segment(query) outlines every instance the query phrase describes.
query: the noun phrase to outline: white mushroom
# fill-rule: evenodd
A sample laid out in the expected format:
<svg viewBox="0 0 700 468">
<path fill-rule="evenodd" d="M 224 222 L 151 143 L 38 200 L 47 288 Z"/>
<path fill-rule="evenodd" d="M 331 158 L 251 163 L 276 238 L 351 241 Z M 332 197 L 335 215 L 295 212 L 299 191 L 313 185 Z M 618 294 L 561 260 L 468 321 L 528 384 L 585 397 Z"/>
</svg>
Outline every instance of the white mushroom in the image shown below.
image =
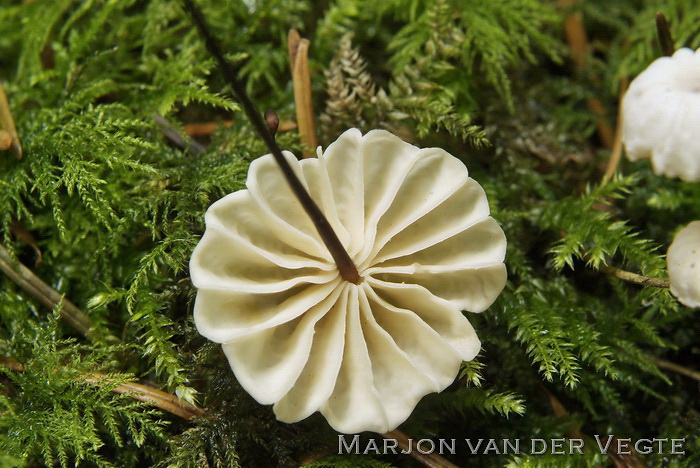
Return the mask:
<svg viewBox="0 0 700 468">
<path fill-rule="evenodd" d="M 685 47 L 675 52 L 672 57 L 663 57 L 656 60 L 642 73 L 633 80 L 623 100 L 622 112 L 623 128 L 622 136 L 628 158 L 633 161 L 650 157 L 655 174 L 671 177 L 680 177 L 683 181 L 700 181 L 700 62 L 700 49 L 694 51 Z"/>
<path fill-rule="evenodd" d="M 678 232 L 668 250 L 667 255 L 667 267 L 671 286 L 670 287 L 671 293 L 683 304 L 688 307 L 700 307 L 700 221 L 694 221 Z"/>
<path fill-rule="evenodd" d="M 505 255 L 506 239 L 497 222 L 490 217 L 486 194 L 460 161 L 440 148 L 418 148 L 385 131 L 376 130 L 363 135 L 356 128 L 344 132 L 318 159 L 298 160 L 289 152 L 283 154 L 327 218 L 360 272 L 361 282 L 357 285 L 342 279 L 333 260 L 306 213 L 292 193 L 271 155 L 264 156 L 251 163 L 245 190 L 235 192 L 214 203 L 206 213 L 206 231 L 193 254 L 190 265 L 192 279 L 198 291 L 193 314 L 200 334 L 222 345 L 232 369 L 242 386 L 261 404 L 271 404 L 278 419 L 294 423 L 320 410 L 334 429 L 348 434 L 363 431 L 387 432 L 405 421 L 424 394 L 441 391 L 453 382 L 462 361 L 474 359 L 481 344 L 463 311 L 482 312 L 492 304 L 506 283 Z"/>
</svg>

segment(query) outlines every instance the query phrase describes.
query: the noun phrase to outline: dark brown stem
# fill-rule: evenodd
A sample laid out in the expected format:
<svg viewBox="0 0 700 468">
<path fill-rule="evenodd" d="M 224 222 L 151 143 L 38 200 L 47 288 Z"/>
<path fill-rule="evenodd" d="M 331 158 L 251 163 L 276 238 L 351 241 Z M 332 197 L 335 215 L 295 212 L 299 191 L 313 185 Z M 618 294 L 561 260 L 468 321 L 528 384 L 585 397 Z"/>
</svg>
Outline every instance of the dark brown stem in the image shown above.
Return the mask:
<svg viewBox="0 0 700 468">
<path fill-rule="evenodd" d="M 663 13 L 660 12 L 656 14 L 656 20 L 657 34 L 660 48 L 664 56 L 672 56 L 675 50 L 674 43 L 666 17 Z"/>
<path fill-rule="evenodd" d="M 51 309 L 55 309 L 60 304 L 60 311 L 61 318 L 77 331 L 88 338 L 92 338 L 91 321 L 80 309 L 71 302 L 40 279 L 34 273 L 19 262 L 11 257 L 8 251 L 2 246 L 0 246 L 0 270 L 19 286 L 34 297 L 45 306 Z"/>
<path fill-rule="evenodd" d="M 234 67 L 224 56 L 217 41 L 210 32 L 202 13 L 192 0 L 182 0 L 185 11 L 190 15 L 209 51 L 217 61 L 224 77 L 231 86 L 237 99 L 257 133 L 263 140 L 280 167 L 292 191 L 302 205 L 314 224 L 317 231 L 333 258 L 343 279 L 354 284 L 359 284 L 361 280 L 356 267 L 325 216 L 313 200 L 293 171 L 269 130 L 266 122 L 248 96 L 242 83 L 238 80 L 237 71 Z"/>
</svg>

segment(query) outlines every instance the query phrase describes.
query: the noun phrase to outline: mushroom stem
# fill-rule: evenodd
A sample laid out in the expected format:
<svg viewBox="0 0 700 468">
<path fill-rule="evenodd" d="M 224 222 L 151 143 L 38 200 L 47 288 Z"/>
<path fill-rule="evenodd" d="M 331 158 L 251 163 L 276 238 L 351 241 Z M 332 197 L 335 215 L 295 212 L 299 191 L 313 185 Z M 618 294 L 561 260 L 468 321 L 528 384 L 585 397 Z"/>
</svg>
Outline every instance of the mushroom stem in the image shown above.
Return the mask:
<svg viewBox="0 0 700 468">
<path fill-rule="evenodd" d="M 659 11 L 656 15 L 656 20 L 657 34 L 660 48 L 664 56 L 672 56 L 675 50 L 674 43 L 667 20 L 664 14 Z"/>
<path fill-rule="evenodd" d="M 263 140 L 280 167 L 291 189 L 311 219 L 319 235 L 328 249 L 336 264 L 342 278 L 347 281 L 356 284 L 360 283 L 361 279 L 356 267 L 325 216 L 313 200 L 286 160 L 269 129 L 267 124 L 247 94 L 244 87 L 237 77 L 238 70 L 225 58 L 216 39 L 212 35 L 201 11 L 192 0 L 182 0 L 183 7 L 191 17 L 210 53 L 217 61 L 224 77 L 231 86 L 237 99 L 257 133 Z"/>
</svg>

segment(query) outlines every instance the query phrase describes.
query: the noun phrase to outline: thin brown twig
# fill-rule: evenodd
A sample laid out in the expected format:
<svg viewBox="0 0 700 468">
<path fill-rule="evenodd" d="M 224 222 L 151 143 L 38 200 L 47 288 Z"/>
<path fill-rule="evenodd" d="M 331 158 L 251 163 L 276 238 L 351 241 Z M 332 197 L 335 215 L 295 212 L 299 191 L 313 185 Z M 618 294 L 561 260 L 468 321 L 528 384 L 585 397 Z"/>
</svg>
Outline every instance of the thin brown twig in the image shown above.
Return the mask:
<svg viewBox="0 0 700 468">
<path fill-rule="evenodd" d="M 644 286 L 650 286 L 660 288 L 670 288 L 670 280 L 663 278 L 653 278 L 626 271 L 613 266 L 603 265 L 599 269 L 606 273 L 628 282 Z"/>
<path fill-rule="evenodd" d="M 197 416 L 201 416 L 205 413 L 204 409 L 180 400 L 177 396 L 171 394 L 145 385 L 134 382 L 128 382 L 126 383 L 117 385 L 112 391 L 116 393 L 122 394 L 126 393 L 133 398 L 140 401 L 152 403 L 159 408 L 184 419 L 189 420 Z M 111 383 L 114 381 L 102 373 L 95 373 L 85 376 L 85 382 L 91 384 L 102 385 Z"/>
<path fill-rule="evenodd" d="M 7 97 L 1 83 L 0 84 L 0 126 L 10 134 L 11 138 L 11 142 L 10 147 L 13 151 L 17 159 L 22 159 L 22 149 L 18 133 L 17 132 L 14 120 Z"/>
<path fill-rule="evenodd" d="M 412 450 L 408 436 L 401 431 L 397 430 L 394 430 L 381 435 L 383 438 L 396 440 L 401 449 L 423 465 L 429 468 L 458 468 L 458 467 L 439 455 L 434 453 L 422 453 L 416 450 Z"/>
<path fill-rule="evenodd" d="M 177 396 L 162 391 L 145 385 L 134 382 L 129 382 L 118 385 L 112 389 L 113 393 L 126 394 L 135 400 L 151 403 L 155 406 L 176 416 L 189 420 L 205 413 L 203 409 L 199 407 L 180 400 Z M 110 378 L 106 375 L 101 373 L 90 373 L 82 376 L 85 383 L 96 385 L 106 385 L 114 383 L 114 379 Z M 25 368 L 21 363 L 11 358 L 0 356 L 0 364 L 15 372 L 24 372 Z"/>
<path fill-rule="evenodd" d="M 0 270 L 19 286 L 34 297 L 43 305 L 53 310 L 58 307 L 61 317 L 65 321 L 78 332 L 90 339 L 93 338 L 92 324 L 90 318 L 69 300 L 65 298 L 59 293 L 44 282 L 30 270 L 17 260 L 12 258 L 9 253 L 4 247 L 0 245 Z"/>
<path fill-rule="evenodd" d="M 190 137 L 204 137 L 212 135 L 219 127 L 228 128 L 233 127 L 234 121 L 230 120 L 226 120 L 221 122 L 195 122 L 184 124 L 184 130 Z M 284 132 L 297 129 L 297 125 L 295 121 L 291 120 L 281 120 L 277 131 Z"/>
<path fill-rule="evenodd" d="M 657 358 L 652 358 L 653 362 L 659 367 L 663 369 L 668 370 L 693 379 L 700 382 L 700 372 L 680 365 L 663 359 Z"/>
<path fill-rule="evenodd" d="M 315 126 L 312 99 L 309 63 L 308 59 L 308 55 L 310 44 L 309 40 L 301 38 L 298 32 L 294 29 L 290 29 L 288 36 L 288 46 L 294 91 L 295 106 L 296 112 L 297 122 L 302 144 L 306 147 L 303 152 L 303 156 L 306 158 L 314 157 L 314 152 L 318 144 Z"/>
</svg>

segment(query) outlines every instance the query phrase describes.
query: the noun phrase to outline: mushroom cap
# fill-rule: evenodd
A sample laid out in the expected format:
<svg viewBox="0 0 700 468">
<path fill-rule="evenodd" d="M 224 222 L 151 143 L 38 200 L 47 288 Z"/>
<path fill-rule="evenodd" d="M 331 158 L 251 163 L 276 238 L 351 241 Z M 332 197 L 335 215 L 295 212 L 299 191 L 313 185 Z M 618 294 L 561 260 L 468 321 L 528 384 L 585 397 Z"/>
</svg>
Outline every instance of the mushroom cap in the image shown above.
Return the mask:
<svg viewBox="0 0 700 468">
<path fill-rule="evenodd" d="M 679 231 L 675 237 L 667 252 L 667 266 L 670 282 L 671 293 L 684 305 L 688 307 L 700 307 L 700 221 L 694 221 Z"/>
<path fill-rule="evenodd" d="M 681 48 L 674 53 L 672 57 L 663 57 L 656 60 L 643 72 L 633 80 L 623 99 L 622 110 L 623 129 L 622 138 L 628 158 L 633 161 L 650 157 L 655 174 L 678 178 L 692 182 L 700 180 L 700 139 L 697 134 L 700 127 L 700 48 L 696 52 L 688 48 Z"/>
<path fill-rule="evenodd" d="M 278 419 L 294 423 L 319 410 L 335 430 L 349 434 L 363 431 L 388 432 L 406 420 L 424 394 L 441 391 L 453 382 L 462 361 L 474 359 L 481 344 L 462 309 L 480 313 L 492 304 L 506 283 L 505 234 L 490 216 L 487 198 L 481 186 L 470 177 L 463 163 L 440 148 L 418 148 L 385 131 L 375 130 L 363 135 L 356 128 L 344 133 L 317 158 L 299 161 L 288 151 L 283 155 L 328 219 L 363 279 L 358 285 L 344 281 L 308 216 L 292 193 L 272 155 L 263 156 L 251 164 L 245 189 L 228 195 L 213 204 L 205 214 L 206 230 L 190 261 L 191 278 L 198 291 L 194 308 L 195 324 L 202 335 L 221 344 L 239 383 L 261 404 L 271 404 Z"/>
</svg>

